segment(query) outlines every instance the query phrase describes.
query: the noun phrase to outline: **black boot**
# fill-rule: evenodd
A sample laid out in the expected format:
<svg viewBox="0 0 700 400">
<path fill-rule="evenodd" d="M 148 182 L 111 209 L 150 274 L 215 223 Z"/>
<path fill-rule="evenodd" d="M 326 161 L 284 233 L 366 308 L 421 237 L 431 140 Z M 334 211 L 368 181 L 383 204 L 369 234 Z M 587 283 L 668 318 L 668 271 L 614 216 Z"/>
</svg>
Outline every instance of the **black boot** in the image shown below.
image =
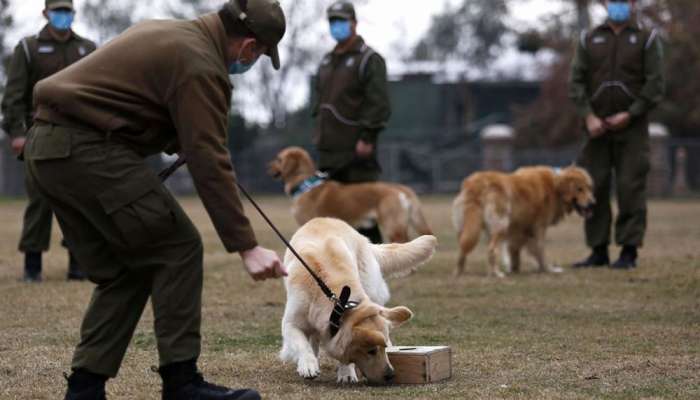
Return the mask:
<svg viewBox="0 0 700 400">
<path fill-rule="evenodd" d="M 608 250 L 607 246 L 596 246 L 593 250 L 589 257 L 573 265 L 574 268 L 580 268 L 599 267 L 608 266 L 610 262 L 609 259 Z"/>
<path fill-rule="evenodd" d="M 106 400 L 105 385 L 107 377 L 103 375 L 94 374 L 86 370 L 78 369 L 79 370 L 74 370 L 70 377 L 66 377 L 68 384 L 68 388 L 64 400 Z"/>
<path fill-rule="evenodd" d="M 23 280 L 26 282 L 42 282 L 42 275 L 41 277 L 42 270 L 42 252 L 25 252 L 25 263 Z"/>
<path fill-rule="evenodd" d="M 374 244 L 382 244 L 383 242 L 381 232 L 377 224 L 376 224 L 369 228 L 358 228 L 357 231 L 361 234 L 366 237 Z"/>
<path fill-rule="evenodd" d="M 68 254 L 69 256 L 69 263 L 68 267 L 67 280 L 71 280 L 82 281 L 86 279 L 85 275 L 82 271 L 77 261 L 70 250 Z"/>
<path fill-rule="evenodd" d="M 628 270 L 629 269 L 636 268 L 637 252 L 637 246 L 623 246 L 620 256 L 611 266 L 611 268 L 616 269 Z"/>
<path fill-rule="evenodd" d="M 181 362 L 170 364 L 160 367 L 158 371 L 163 381 L 162 400 L 260 400 L 259 392 L 249 389 L 242 389 L 236 390 L 225 387 L 212 384 L 205 381 L 201 373 L 197 372 L 196 360 Z"/>
</svg>

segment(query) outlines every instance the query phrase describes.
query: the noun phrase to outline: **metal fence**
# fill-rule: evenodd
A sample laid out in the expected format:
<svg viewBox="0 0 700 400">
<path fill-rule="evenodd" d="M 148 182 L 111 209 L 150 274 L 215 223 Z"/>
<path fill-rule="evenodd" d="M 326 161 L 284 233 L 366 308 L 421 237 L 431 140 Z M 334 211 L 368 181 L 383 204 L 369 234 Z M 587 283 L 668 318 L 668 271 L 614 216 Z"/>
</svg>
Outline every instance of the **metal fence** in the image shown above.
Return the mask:
<svg viewBox="0 0 700 400">
<path fill-rule="evenodd" d="M 407 184 L 420 193 L 449 193 L 458 191 L 462 180 L 471 173 L 481 170 L 484 161 L 481 145 L 477 140 L 447 147 L 437 147 L 430 143 L 401 142 L 381 143 L 379 150 L 379 159 L 383 169 L 382 180 Z M 267 162 L 272 160 L 283 145 L 271 143 L 260 143 L 234 156 L 234 163 L 239 180 L 253 191 L 264 193 L 282 193 L 282 184 L 267 176 L 266 169 Z M 672 186 L 672 181 L 678 174 L 678 168 L 684 168 L 687 184 L 691 191 L 700 192 L 700 139 L 669 139 L 668 144 L 668 157 L 670 161 L 670 170 L 668 186 Z M 540 148 L 534 149 L 514 149 L 513 154 L 513 168 L 530 165 L 567 166 L 576 158 L 581 146 L 572 146 L 567 148 L 551 149 Z M 9 151 L 9 144 L 0 140 L 0 195 L 9 196 L 24 195 L 23 177 L 23 166 Z M 194 187 L 185 169 L 177 173 L 167 185 L 178 194 L 194 194 Z M 687 159 L 684 165 L 678 165 L 677 155 L 680 148 L 685 149 Z M 164 163 L 152 162 L 154 168 L 161 168 Z M 307 149 L 314 155 L 313 149 Z"/>
</svg>

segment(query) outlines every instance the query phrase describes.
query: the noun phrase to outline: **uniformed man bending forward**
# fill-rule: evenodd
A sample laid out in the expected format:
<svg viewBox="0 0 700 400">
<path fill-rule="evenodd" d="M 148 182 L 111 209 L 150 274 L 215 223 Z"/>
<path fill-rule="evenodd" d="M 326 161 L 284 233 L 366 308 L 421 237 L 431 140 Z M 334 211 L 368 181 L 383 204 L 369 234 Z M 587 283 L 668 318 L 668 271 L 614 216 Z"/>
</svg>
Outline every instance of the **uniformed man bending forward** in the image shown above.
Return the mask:
<svg viewBox="0 0 700 400">
<path fill-rule="evenodd" d="M 613 269 L 633 269 L 637 263 L 637 248 L 642 246 L 647 222 L 646 181 L 650 163 L 649 154 L 648 112 L 663 99 L 664 89 L 661 41 L 656 31 L 650 31 L 640 28 L 634 18 L 636 0 L 604 0 L 608 13 L 608 20 L 590 32 L 583 32 L 579 38 L 571 70 L 570 93 L 585 121 L 588 139 L 579 161 L 590 173 L 594 181 L 596 202 L 592 218 L 586 221 L 585 231 L 588 246 L 593 250 L 588 258 L 576 264 L 575 267 L 593 267 L 609 265 L 608 249 L 612 219 L 610 200 L 611 183 L 614 175 L 619 212 L 615 223 L 615 240 L 622 248 L 619 258 L 612 265 Z"/>
<path fill-rule="evenodd" d="M 246 72 L 263 53 L 269 55 L 275 68 L 279 68 L 277 45 L 285 33 L 285 17 L 277 0 L 229 0 L 218 13 L 207 14 L 193 21 L 148 21 L 131 28 L 82 61 L 39 83 L 35 92 L 38 108 L 25 150 L 30 176 L 53 207 L 67 240 L 91 281 L 98 283 L 82 324 L 80 342 L 75 350 L 66 399 L 103 399 L 106 378 L 115 377 L 146 302 L 151 299 L 163 387 L 162 399 L 259 399 L 255 390 L 233 390 L 207 383 L 197 371 L 200 343 L 203 244 L 199 234 L 187 215 L 144 162 L 144 157 L 173 147 L 185 156 L 197 190 L 227 251 L 240 253 L 246 268 L 255 280 L 279 277 L 286 274 L 275 252 L 259 247 L 238 195 L 233 168 L 226 144 L 227 120 L 232 89 L 228 74 Z"/>
<path fill-rule="evenodd" d="M 75 13 L 72 0 L 46 0 L 43 15 L 49 22 L 37 35 L 24 38 L 16 46 L 8 68 L 7 84 L 2 103 L 3 128 L 11 138 L 11 145 L 16 154 L 21 154 L 26 140 L 26 133 L 32 125 L 33 105 L 33 90 L 36 83 L 86 56 L 95 50 L 95 43 L 76 35 L 71 28 Z M 23 280 L 30 282 L 37 282 L 42 280 L 42 253 L 49 249 L 53 214 L 48 203 L 39 193 L 29 179 L 26 179 L 26 188 L 29 201 L 24 215 L 22 233 L 18 249 L 25 254 L 24 275 Z M 72 254 L 69 250 L 69 265 L 67 277 L 70 280 L 81 280 L 85 278 Z"/>
</svg>

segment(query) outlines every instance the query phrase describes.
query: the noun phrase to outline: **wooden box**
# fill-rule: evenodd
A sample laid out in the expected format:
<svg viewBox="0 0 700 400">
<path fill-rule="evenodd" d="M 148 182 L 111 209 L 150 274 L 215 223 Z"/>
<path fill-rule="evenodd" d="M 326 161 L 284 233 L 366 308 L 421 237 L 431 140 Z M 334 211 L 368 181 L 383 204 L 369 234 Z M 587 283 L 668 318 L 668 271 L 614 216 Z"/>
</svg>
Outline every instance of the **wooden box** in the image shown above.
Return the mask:
<svg viewBox="0 0 700 400">
<path fill-rule="evenodd" d="M 399 384 L 421 384 L 438 382 L 443 380 L 450 379 L 452 375 L 452 355 L 450 346 L 396 346 L 386 348 L 387 355 L 390 361 L 395 370 L 395 376 L 394 383 Z"/>
</svg>

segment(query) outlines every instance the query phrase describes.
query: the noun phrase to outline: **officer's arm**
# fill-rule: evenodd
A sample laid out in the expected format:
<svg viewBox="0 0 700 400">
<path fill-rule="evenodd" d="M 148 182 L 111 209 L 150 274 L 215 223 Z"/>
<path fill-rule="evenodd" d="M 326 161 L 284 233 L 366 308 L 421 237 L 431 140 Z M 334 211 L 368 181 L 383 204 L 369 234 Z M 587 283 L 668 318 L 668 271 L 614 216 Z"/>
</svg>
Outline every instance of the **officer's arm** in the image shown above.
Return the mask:
<svg viewBox="0 0 700 400">
<path fill-rule="evenodd" d="M 2 102 L 3 128 L 11 138 L 25 136 L 27 128 L 26 124 L 31 115 L 30 92 L 31 88 L 29 74 L 29 65 L 21 41 L 16 47 L 12 56 L 7 73 L 7 82 L 4 96 Z"/>
<path fill-rule="evenodd" d="M 257 246 L 255 235 L 248 219 L 245 215 L 236 184 L 236 177 L 226 144 L 229 104 L 225 88 L 228 83 L 213 76 L 203 76 L 190 79 L 177 89 L 168 102 L 170 114 L 176 128 L 182 154 L 186 157 L 188 168 L 198 193 L 226 249 L 230 252 L 238 252 L 252 249 Z"/>
<path fill-rule="evenodd" d="M 369 59 L 365 68 L 363 80 L 364 100 L 360 108 L 359 121 L 362 127 L 361 138 L 364 141 L 370 143 L 376 143 L 380 131 L 384 129 L 391 114 L 391 110 L 388 90 L 386 65 L 382 57 L 377 54 L 373 54 Z"/>
<path fill-rule="evenodd" d="M 587 88 L 587 80 L 589 66 L 588 63 L 584 39 L 577 39 L 569 77 L 569 96 L 575 104 L 578 112 L 581 117 L 585 117 L 592 113 L 589 94 Z"/>
<path fill-rule="evenodd" d="M 645 83 L 638 98 L 632 105 L 629 110 L 632 117 L 635 118 L 643 115 L 653 108 L 662 100 L 665 93 L 665 78 L 663 68 L 663 46 L 662 42 L 658 36 L 654 35 L 645 50 L 644 60 L 645 76 Z"/>
</svg>

